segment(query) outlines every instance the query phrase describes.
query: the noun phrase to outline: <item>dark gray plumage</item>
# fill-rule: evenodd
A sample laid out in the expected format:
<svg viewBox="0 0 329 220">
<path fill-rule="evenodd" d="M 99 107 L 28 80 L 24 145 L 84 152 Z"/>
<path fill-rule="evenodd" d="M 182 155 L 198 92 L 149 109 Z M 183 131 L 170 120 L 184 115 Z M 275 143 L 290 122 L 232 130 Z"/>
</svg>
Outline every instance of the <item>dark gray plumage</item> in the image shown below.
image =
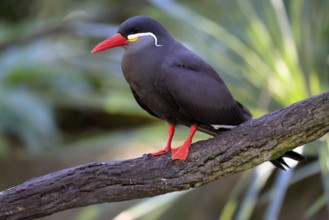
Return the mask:
<svg viewBox="0 0 329 220">
<path fill-rule="evenodd" d="M 199 57 L 173 38 L 163 26 L 153 19 L 145 16 L 137 16 L 127 20 L 120 25 L 115 43 L 111 39 L 107 42 L 102 43 L 95 48 L 92 52 L 97 52 L 109 48 L 120 45 L 124 46 L 124 53 L 122 61 L 122 67 L 123 73 L 139 105 L 149 113 L 154 116 L 167 121 L 173 126 L 176 124 L 182 124 L 188 126 L 193 126 L 202 131 L 214 135 L 220 132 L 212 125 L 226 125 L 233 126 L 238 125 L 252 118 L 248 109 L 234 99 L 223 81 L 213 68 Z M 169 137 L 166 149 L 155 155 L 158 155 L 165 153 L 171 149 L 170 142 L 174 131 L 169 133 Z M 287 166 L 282 158 L 279 158 L 272 163 L 281 168 Z M 303 157 L 296 157 L 296 153 L 288 153 L 286 156 L 290 156 L 293 154 L 294 158 L 298 160 Z M 186 142 L 191 142 L 195 130 L 190 135 Z M 182 159 L 186 158 L 187 154 Z"/>
<path fill-rule="evenodd" d="M 178 123 L 188 125 L 195 123 L 208 125 L 212 124 L 229 125 L 237 125 L 251 118 L 250 113 L 244 110 L 233 98 L 227 87 L 213 68 L 196 55 L 186 48 L 180 43 L 171 37 L 164 27 L 157 22 L 147 17 L 135 17 L 128 20 L 121 25 L 118 32 L 125 36 L 129 35 L 135 27 L 139 27 L 140 32 L 152 32 L 157 38 L 157 43 L 162 46 L 156 46 L 153 37 L 149 36 L 144 37 L 136 43 L 129 44 L 124 46 L 125 50 L 122 62 L 122 68 L 124 75 L 140 105 L 154 115 L 171 123 Z"/>
</svg>

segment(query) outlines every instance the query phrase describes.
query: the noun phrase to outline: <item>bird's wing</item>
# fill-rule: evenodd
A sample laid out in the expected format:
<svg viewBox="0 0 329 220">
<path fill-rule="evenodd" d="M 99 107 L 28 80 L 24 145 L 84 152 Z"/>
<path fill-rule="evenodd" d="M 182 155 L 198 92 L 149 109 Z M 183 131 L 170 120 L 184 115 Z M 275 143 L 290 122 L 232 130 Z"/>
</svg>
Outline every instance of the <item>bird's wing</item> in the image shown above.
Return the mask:
<svg viewBox="0 0 329 220">
<path fill-rule="evenodd" d="M 157 89 L 164 91 L 172 97 L 166 101 L 170 102 L 174 101 L 180 113 L 188 112 L 187 117 L 192 117 L 192 121 L 194 121 L 202 124 L 223 125 L 237 125 L 251 118 L 250 114 L 242 105 L 235 101 L 228 89 L 217 73 L 206 63 L 200 58 L 188 50 L 184 50 L 184 53 L 177 56 L 173 59 L 166 60 L 161 69 L 159 78 L 157 80 Z"/>
</svg>

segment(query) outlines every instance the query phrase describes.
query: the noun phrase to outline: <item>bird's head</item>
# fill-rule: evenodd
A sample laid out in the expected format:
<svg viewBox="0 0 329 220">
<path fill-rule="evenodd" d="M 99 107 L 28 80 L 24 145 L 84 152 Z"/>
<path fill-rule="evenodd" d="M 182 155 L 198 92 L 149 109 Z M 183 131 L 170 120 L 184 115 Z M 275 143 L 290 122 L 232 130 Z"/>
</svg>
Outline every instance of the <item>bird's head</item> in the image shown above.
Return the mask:
<svg viewBox="0 0 329 220">
<path fill-rule="evenodd" d="M 166 29 L 160 23 L 153 19 L 149 17 L 145 16 L 137 16 L 128 19 L 122 23 L 119 27 L 117 34 L 103 41 L 96 46 L 91 52 L 93 54 L 105 50 L 120 46 L 124 46 L 130 44 L 139 44 L 142 39 L 148 38 L 153 40 L 148 42 L 153 42 L 155 47 L 161 47 L 167 38 L 170 36 Z"/>
</svg>

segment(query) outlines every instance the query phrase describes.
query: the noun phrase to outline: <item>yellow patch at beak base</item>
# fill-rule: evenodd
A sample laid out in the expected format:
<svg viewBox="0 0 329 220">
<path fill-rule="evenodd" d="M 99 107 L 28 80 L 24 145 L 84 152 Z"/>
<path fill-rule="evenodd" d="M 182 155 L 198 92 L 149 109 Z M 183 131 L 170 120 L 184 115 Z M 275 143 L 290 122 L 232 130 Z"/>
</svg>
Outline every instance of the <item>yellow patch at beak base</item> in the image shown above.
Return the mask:
<svg viewBox="0 0 329 220">
<path fill-rule="evenodd" d="M 138 40 L 139 36 L 128 36 L 128 41 L 130 42 L 134 42 Z"/>
<path fill-rule="evenodd" d="M 154 34 L 150 32 L 145 32 L 147 33 L 140 33 L 128 35 L 127 38 L 129 42 L 134 42 L 138 40 L 140 36 L 141 37 L 146 36 L 150 36 L 154 38 L 154 42 L 155 46 L 159 47 L 160 46 L 164 46 L 157 43 L 157 38 Z"/>
</svg>

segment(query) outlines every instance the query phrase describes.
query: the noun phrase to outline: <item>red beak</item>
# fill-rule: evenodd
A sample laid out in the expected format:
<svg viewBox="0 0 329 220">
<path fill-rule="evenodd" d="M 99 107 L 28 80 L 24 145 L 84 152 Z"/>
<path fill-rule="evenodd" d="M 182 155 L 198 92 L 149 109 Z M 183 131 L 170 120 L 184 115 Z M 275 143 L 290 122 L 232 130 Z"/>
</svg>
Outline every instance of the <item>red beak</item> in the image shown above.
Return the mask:
<svg viewBox="0 0 329 220">
<path fill-rule="evenodd" d="M 103 41 L 96 46 L 91 52 L 92 54 L 105 50 L 120 46 L 126 45 L 128 44 L 128 40 L 119 33 L 118 33 L 113 36 Z"/>
</svg>

